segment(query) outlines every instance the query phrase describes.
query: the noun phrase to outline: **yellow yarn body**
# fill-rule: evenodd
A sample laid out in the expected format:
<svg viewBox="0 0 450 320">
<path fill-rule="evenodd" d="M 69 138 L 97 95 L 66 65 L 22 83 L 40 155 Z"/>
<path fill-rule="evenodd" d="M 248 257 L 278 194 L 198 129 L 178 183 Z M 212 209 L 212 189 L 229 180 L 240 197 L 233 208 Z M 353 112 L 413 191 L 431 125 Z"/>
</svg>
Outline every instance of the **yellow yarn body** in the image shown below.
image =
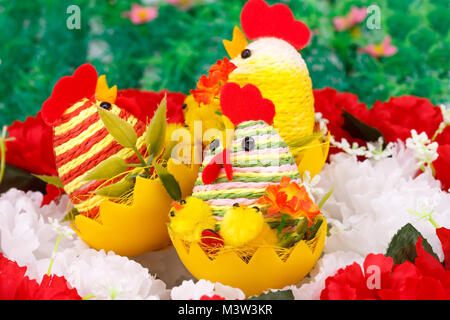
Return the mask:
<svg viewBox="0 0 450 320">
<path fill-rule="evenodd" d="M 276 113 L 274 120 L 274 126 L 289 146 L 297 139 L 313 134 L 315 116 L 314 107 L 314 99 L 312 89 L 312 84 L 306 64 L 299 53 L 289 44 L 282 40 L 274 38 L 262 38 L 250 43 L 247 47 L 251 52 L 251 56 L 245 59 L 240 56 L 235 57 L 232 61 L 237 67 L 229 76 L 229 82 L 234 82 L 242 86 L 250 83 L 258 87 L 264 98 L 270 99 L 275 105 Z"/>
</svg>

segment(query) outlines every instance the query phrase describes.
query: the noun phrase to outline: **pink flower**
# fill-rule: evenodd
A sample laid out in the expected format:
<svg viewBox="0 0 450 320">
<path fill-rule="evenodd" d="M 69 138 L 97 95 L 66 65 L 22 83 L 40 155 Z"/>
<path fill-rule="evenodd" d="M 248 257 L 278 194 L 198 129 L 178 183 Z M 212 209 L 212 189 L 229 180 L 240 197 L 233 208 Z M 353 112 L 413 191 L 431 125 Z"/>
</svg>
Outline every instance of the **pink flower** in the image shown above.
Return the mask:
<svg viewBox="0 0 450 320">
<path fill-rule="evenodd" d="M 397 53 L 399 49 L 395 46 L 391 45 L 391 38 L 388 34 L 388 36 L 386 36 L 382 43 L 377 45 L 373 44 L 367 45 L 367 46 L 363 48 L 358 50 L 358 52 L 363 53 L 367 53 L 372 56 L 376 58 L 385 57 L 389 57 Z"/>
<path fill-rule="evenodd" d="M 349 29 L 354 26 L 362 22 L 366 18 L 367 12 L 366 8 L 365 7 L 361 8 L 358 8 L 354 6 L 353 5 L 349 13 L 345 16 L 337 17 L 333 18 L 333 23 L 337 31 L 341 31 Z"/>
<path fill-rule="evenodd" d="M 147 7 L 136 4 L 132 4 L 132 6 L 131 10 L 128 14 L 132 23 L 135 24 L 141 24 L 146 23 L 155 19 L 158 15 L 158 9 L 155 7 Z"/>
</svg>

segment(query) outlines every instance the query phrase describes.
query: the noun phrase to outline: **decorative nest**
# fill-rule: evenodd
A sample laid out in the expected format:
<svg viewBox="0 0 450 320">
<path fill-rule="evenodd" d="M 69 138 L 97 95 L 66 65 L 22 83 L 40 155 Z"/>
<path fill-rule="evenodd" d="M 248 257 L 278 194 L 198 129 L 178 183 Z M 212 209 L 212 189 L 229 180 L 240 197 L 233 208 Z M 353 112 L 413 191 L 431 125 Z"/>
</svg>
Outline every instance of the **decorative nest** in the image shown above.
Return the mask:
<svg viewBox="0 0 450 320">
<path fill-rule="evenodd" d="M 149 179 L 137 177 L 131 204 L 117 202 L 106 200 L 101 203 L 98 216 L 95 220 L 82 215 L 77 215 L 71 226 L 80 237 L 94 249 L 107 251 L 111 250 L 120 255 L 127 256 L 136 256 L 151 251 L 161 249 L 170 244 L 170 239 L 167 231 L 168 213 L 171 207 L 172 200 L 164 188 L 159 178 L 155 179 Z M 176 165 L 169 159 L 167 169 L 179 183 L 184 198 L 191 193 L 198 173 L 198 166 L 189 167 L 182 164 Z"/>
<path fill-rule="evenodd" d="M 248 296 L 257 295 L 268 289 L 280 289 L 286 286 L 296 284 L 311 271 L 322 252 L 327 232 L 326 218 L 322 217 L 324 221 L 313 239 L 300 241 L 292 247 L 286 249 L 278 246 L 261 246 L 257 248 L 247 248 L 239 249 L 228 247 L 212 249 L 205 246 L 199 242 L 188 242 L 178 238 L 169 228 L 169 234 L 173 244 L 181 260 L 190 273 L 198 279 L 205 279 L 213 282 L 217 282 L 241 289 Z"/>
</svg>

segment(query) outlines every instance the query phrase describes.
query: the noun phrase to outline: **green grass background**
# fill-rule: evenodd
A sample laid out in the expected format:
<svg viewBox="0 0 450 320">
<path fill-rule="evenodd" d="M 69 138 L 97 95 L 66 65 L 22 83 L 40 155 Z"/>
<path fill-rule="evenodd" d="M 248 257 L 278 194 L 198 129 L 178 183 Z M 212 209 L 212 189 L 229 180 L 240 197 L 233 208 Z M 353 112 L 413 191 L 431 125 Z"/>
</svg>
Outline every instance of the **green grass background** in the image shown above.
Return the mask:
<svg viewBox="0 0 450 320">
<path fill-rule="evenodd" d="M 106 74 L 110 85 L 117 84 L 119 88 L 140 88 L 150 90 L 166 89 L 188 93 L 195 85 L 198 78 L 218 59 L 227 55 L 222 45 L 222 39 L 231 38 L 233 26 L 239 24 L 239 15 L 245 0 L 216 1 L 195 6 L 186 11 L 167 4 L 160 4 L 158 19 L 143 25 L 134 25 L 122 13 L 129 10 L 133 1 L 81 0 L 23 0 L 0 0 L 0 125 L 9 124 L 16 119 L 24 120 L 27 115 L 34 115 L 51 92 L 53 86 L 59 78 L 72 73 L 76 67 L 86 62 L 91 62 L 101 74 Z M 354 0 L 350 1 L 312 0 L 285 0 L 296 16 L 317 32 L 310 45 L 301 52 L 308 65 L 315 89 L 330 86 L 342 91 L 351 91 L 370 106 L 377 99 L 386 100 L 390 97 L 411 94 L 429 98 L 433 103 L 448 102 L 449 87 L 450 17 L 449 0 Z M 352 37 L 349 32 L 334 32 L 332 17 L 346 14 L 352 6 L 368 6 L 376 3 L 381 9 L 381 30 L 369 30 L 361 23 L 361 37 Z M 389 33 L 392 37 L 392 43 L 399 48 L 398 55 L 377 60 L 367 55 L 357 53 L 357 48 L 372 43 L 379 43 Z M 68 30 L 66 26 L 67 6 L 77 4 L 81 10 L 81 30 Z M 272 4 L 280 1 L 267 1 Z"/>
</svg>

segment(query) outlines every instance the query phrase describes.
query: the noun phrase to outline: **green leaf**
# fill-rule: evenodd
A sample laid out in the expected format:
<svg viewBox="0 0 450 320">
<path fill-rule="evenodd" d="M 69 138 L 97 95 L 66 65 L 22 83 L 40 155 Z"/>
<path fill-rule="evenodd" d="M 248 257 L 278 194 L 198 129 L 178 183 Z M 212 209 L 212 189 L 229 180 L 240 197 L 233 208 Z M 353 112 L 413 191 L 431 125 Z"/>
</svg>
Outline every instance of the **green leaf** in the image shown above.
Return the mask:
<svg viewBox="0 0 450 320">
<path fill-rule="evenodd" d="M 166 96 L 164 96 L 147 128 L 146 135 L 146 139 L 145 139 L 149 154 L 154 156 L 156 159 L 163 149 L 166 133 L 167 122 L 166 121 L 167 101 Z"/>
<path fill-rule="evenodd" d="M 166 147 L 163 154 L 162 159 L 165 160 L 169 160 L 169 157 L 170 159 L 173 148 L 179 143 L 176 141 L 171 141 Z"/>
<path fill-rule="evenodd" d="M 163 186 L 166 190 L 169 195 L 173 200 L 177 201 L 181 200 L 182 195 L 180 187 L 178 183 L 172 174 L 169 173 L 167 169 L 159 164 L 155 163 L 154 162 L 154 167 L 157 174 Z"/>
<path fill-rule="evenodd" d="M 248 300 L 294 300 L 294 296 L 292 292 L 292 290 L 280 290 L 276 291 L 273 291 L 261 294 L 262 295 L 257 296 L 253 296 L 247 299 Z"/>
<path fill-rule="evenodd" d="M 98 112 L 100 117 L 108 131 L 118 143 L 122 146 L 126 148 L 131 148 L 135 147 L 137 140 L 137 135 L 134 130 L 133 126 L 123 119 L 109 111 L 101 107 L 97 107 Z"/>
<path fill-rule="evenodd" d="M 310 232 L 309 239 L 313 239 L 316 236 L 317 232 L 321 226 L 323 222 L 323 219 L 319 217 L 315 223 L 310 227 Z"/>
<path fill-rule="evenodd" d="M 46 188 L 46 183 L 40 179 L 34 176 L 27 171 L 21 168 L 6 163 L 3 179 L 0 185 L 0 193 L 5 192 L 12 188 L 15 188 L 24 191 L 39 191 L 45 194 Z"/>
<path fill-rule="evenodd" d="M 308 221 L 305 217 L 301 217 L 296 227 L 296 232 L 300 237 L 300 239 L 303 239 L 308 227 Z"/>
<path fill-rule="evenodd" d="M 334 192 L 334 188 L 332 189 L 323 196 L 318 205 L 319 207 L 320 210 L 332 194 Z"/>
<path fill-rule="evenodd" d="M 55 186 L 59 188 L 63 188 L 64 186 L 62 182 L 58 176 L 52 176 L 40 175 L 36 175 L 32 174 L 32 175 L 45 182 L 48 184 L 50 184 Z"/>
<path fill-rule="evenodd" d="M 348 131 L 353 138 L 358 138 L 364 140 L 364 141 L 375 142 L 382 136 L 381 132 L 379 130 L 364 123 L 345 110 L 344 109 L 342 115 L 344 119 L 344 123 L 342 127 L 347 131 Z"/>
<path fill-rule="evenodd" d="M 100 163 L 95 167 L 88 172 L 84 180 L 107 180 L 115 177 L 122 173 L 124 173 L 128 167 L 128 165 L 122 158 L 116 157 L 110 157 Z"/>
<path fill-rule="evenodd" d="M 113 198 L 118 198 L 127 193 L 130 192 L 134 185 L 133 181 L 131 181 L 127 179 L 122 179 L 122 180 L 114 184 L 108 185 L 94 192 L 98 195 Z"/>
<path fill-rule="evenodd" d="M 432 248 L 428 242 L 415 227 L 409 223 L 404 226 L 395 234 L 390 243 L 386 253 L 386 256 L 392 257 L 394 261 L 394 264 L 400 264 L 406 261 L 414 262 L 417 257 L 416 246 L 417 241 L 420 236 L 423 239 L 422 244 L 423 248 L 434 257 L 438 259 L 437 255 L 433 252 Z"/>
<path fill-rule="evenodd" d="M 75 208 L 74 208 L 68 212 L 60 222 L 71 221 L 73 221 L 74 220 L 76 216 L 80 214 L 79 211 Z"/>
</svg>

